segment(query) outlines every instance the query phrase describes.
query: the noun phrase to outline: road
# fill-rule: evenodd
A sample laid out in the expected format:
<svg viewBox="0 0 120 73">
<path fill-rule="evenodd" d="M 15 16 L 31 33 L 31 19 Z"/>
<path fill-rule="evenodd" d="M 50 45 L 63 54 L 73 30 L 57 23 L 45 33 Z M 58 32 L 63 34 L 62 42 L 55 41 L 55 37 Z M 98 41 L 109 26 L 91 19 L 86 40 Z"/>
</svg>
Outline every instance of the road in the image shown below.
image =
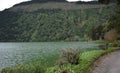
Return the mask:
<svg viewBox="0 0 120 73">
<path fill-rule="evenodd" d="M 101 60 L 96 66 L 93 71 L 93 73 L 120 73 L 120 51 L 115 51 L 117 52 L 114 52 L 108 55 Z"/>
</svg>

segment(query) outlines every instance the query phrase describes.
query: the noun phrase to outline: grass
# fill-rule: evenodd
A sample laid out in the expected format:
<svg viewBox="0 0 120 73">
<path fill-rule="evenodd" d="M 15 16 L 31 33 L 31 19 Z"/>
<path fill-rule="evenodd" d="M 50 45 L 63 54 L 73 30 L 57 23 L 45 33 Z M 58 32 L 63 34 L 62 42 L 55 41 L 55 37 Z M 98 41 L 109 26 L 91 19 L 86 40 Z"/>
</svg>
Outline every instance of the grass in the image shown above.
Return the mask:
<svg viewBox="0 0 120 73">
<path fill-rule="evenodd" d="M 97 50 L 86 52 L 80 55 L 79 63 L 79 67 L 78 72 L 81 73 L 91 73 L 92 69 L 92 66 L 95 61 L 100 57 L 103 55 L 107 54 L 114 51 L 120 49 L 118 48 L 109 48 L 106 50 Z"/>
<path fill-rule="evenodd" d="M 14 67 L 10 67 L 3 69 L 0 73 L 61 73 L 61 71 L 67 70 L 67 73 L 91 73 L 92 69 L 92 66 L 95 61 L 101 56 L 105 54 L 107 54 L 116 50 L 119 50 L 119 48 L 109 48 L 106 50 L 96 50 L 85 52 L 79 55 L 79 64 L 77 65 L 66 64 L 61 67 L 56 66 L 47 68 L 42 66 L 41 62 L 36 62 L 23 65 L 18 65 Z"/>
<path fill-rule="evenodd" d="M 1 70 L 0 73 L 45 73 L 45 68 L 47 67 L 42 67 L 44 66 L 40 63 L 42 62 L 34 62 L 32 63 L 31 63 L 23 65 L 19 65 L 12 67 L 8 67 Z"/>
<path fill-rule="evenodd" d="M 79 61 L 79 70 L 77 70 L 81 73 L 87 73 L 88 71 L 89 69 L 90 71 L 90 67 L 96 59 L 105 53 L 105 51 L 101 50 L 96 50 L 94 51 L 86 52 L 82 54 L 81 55 Z"/>
<path fill-rule="evenodd" d="M 106 50 L 98 50 L 90 51 L 82 53 L 79 57 L 80 57 L 79 60 L 79 65 L 73 65 L 67 64 L 69 65 L 64 65 L 62 69 L 66 69 L 70 71 L 69 73 L 91 73 L 92 71 L 92 66 L 95 61 L 101 56 L 107 54 L 116 50 L 119 50 L 119 48 L 109 48 Z M 59 70 L 60 72 L 60 67 L 59 69 L 56 65 L 56 67 L 48 68 L 46 72 L 47 73 L 56 73 L 54 72 L 59 73 L 60 73 Z"/>
</svg>

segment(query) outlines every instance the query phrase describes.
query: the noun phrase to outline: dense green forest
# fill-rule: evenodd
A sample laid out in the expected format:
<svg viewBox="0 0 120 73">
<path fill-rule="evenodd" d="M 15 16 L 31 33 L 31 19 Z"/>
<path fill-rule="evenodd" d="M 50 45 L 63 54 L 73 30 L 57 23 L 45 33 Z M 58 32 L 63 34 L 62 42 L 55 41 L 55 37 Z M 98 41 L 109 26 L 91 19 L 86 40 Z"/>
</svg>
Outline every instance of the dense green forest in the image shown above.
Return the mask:
<svg viewBox="0 0 120 73">
<path fill-rule="evenodd" d="M 109 28 L 112 29 L 110 28 L 115 28 L 118 32 L 119 34 L 120 32 L 120 5 L 117 5 L 116 9 L 117 9 L 115 14 L 109 19 Z"/>
<path fill-rule="evenodd" d="M 105 5 L 107 6 L 97 8 L 93 8 L 77 9 L 63 10 L 65 9 L 37 9 L 39 10 L 29 12 L 25 11 L 16 11 L 18 12 L 6 10 L 2 12 L 0 12 L 0 41 L 38 41 L 76 41 L 88 39 L 92 39 L 92 36 L 97 36 L 93 39 L 97 39 L 101 38 L 105 31 L 107 31 L 108 30 L 102 31 L 100 31 L 104 29 L 100 27 L 106 26 L 105 25 L 112 14 L 114 14 L 115 5 Z M 94 35 L 93 33 L 94 31 Z"/>
</svg>

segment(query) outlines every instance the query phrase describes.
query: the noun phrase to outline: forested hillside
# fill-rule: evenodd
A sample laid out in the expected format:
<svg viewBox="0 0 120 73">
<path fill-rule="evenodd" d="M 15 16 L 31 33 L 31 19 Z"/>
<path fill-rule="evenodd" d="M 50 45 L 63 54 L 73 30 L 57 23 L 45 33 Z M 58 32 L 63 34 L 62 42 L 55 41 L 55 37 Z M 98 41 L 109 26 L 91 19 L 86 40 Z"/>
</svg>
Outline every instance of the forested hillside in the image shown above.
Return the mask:
<svg viewBox="0 0 120 73">
<path fill-rule="evenodd" d="M 56 7 L 53 5 L 52 4 L 50 8 L 50 5 L 48 1 L 47 3 L 43 3 L 43 5 L 40 3 L 34 4 L 20 5 L 14 6 L 14 7 L 4 11 L 0 12 L 0 41 L 77 41 L 79 40 L 91 38 L 91 34 L 93 34 L 89 32 L 94 28 L 99 28 L 99 26 L 105 24 L 110 17 L 114 12 L 115 6 L 114 4 L 106 5 L 97 5 L 97 7 L 96 7 L 93 5 L 85 5 L 66 3 L 70 5 L 68 6 L 64 5 L 64 7 L 61 3 L 56 3 Z M 98 32 L 96 32 L 94 33 L 100 37 L 96 37 L 96 39 L 100 38 L 101 36 L 98 35 L 105 33 L 99 30 L 100 31 L 94 30 Z M 59 4 L 58 8 L 57 6 Z M 76 5 L 76 9 L 75 7 Z M 82 6 L 84 7 L 81 7 Z M 65 7 L 67 8 L 64 8 Z"/>
</svg>

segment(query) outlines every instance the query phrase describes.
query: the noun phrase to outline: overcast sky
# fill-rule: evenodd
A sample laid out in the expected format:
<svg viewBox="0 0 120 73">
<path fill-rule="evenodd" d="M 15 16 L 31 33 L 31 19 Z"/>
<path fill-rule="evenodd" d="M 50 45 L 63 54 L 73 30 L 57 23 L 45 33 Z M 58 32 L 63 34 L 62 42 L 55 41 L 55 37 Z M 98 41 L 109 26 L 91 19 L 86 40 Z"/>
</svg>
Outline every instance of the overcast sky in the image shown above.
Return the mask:
<svg viewBox="0 0 120 73">
<path fill-rule="evenodd" d="M 0 0 L 0 11 L 4 10 L 5 9 L 11 7 L 16 4 L 22 2 L 27 1 L 31 1 L 29 0 Z M 93 1 L 91 0 L 66 0 L 71 2 L 76 1 Z"/>
</svg>

